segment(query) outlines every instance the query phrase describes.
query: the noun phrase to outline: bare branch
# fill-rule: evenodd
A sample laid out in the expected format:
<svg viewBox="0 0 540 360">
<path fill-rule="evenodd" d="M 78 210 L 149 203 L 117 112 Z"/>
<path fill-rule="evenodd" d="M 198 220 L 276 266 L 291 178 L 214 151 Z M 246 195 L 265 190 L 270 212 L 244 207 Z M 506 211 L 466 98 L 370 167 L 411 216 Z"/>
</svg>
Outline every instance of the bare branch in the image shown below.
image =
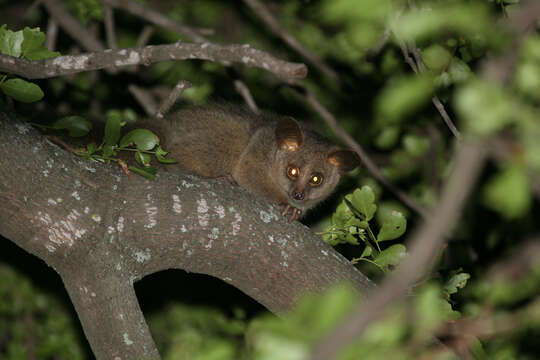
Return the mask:
<svg viewBox="0 0 540 360">
<path fill-rule="evenodd" d="M 161 13 L 132 0 L 101 0 L 105 3 L 115 8 L 118 8 L 140 17 L 154 24 L 171 30 L 195 42 L 202 43 L 207 41 L 204 37 L 200 35 L 197 29 L 192 28 L 179 23 L 162 14 Z"/>
<path fill-rule="evenodd" d="M 148 25 L 143 28 L 143 29 L 139 35 L 139 36 L 136 43 L 138 47 L 142 47 L 147 45 L 154 31 L 154 27 Z"/>
<path fill-rule="evenodd" d="M 159 108 L 159 109 L 155 115 L 156 119 L 163 119 L 164 115 L 166 115 L 174 104 L 175 104 L 182 93 L 185 89 L 190 87 L 193 85 L 189 82 L 184 80 L 180 80 L 175 86 L 166 99 L 162 103 Z"/>
<path fill-rule="evenodd" d="M 150 93 L 143 89 L 133 84 L 128 86 L 128 89 L 142 107 L 147 115 L 150 117 L 155 115 L 157 110 L 157 105 Z"/>
<path fill-rule="evenodd" d="M 106 31 L 106 35 L 108 47 L 111 49 L 117 49 L 117 45 L 115 28 L 114 19 L 114 13 L 112 7 L 107 4 L 103 2 L 104 18 L 105 25 Z"/>
<path fill-rule="evenodd" d="M 249 6 L 254 13 L 277 35 L 288 45 L 302 56 L 322 73 L 330 78 L 334 81 L 339 82 L 339 75 L 332 69 L 321 59 L 301 44 L 299 41 L 283 28 L 279 22 L 262 2 L 258 0 L 243 0 L 246 5 Z"/>
<path fill-rule="evenodd" d="M 240 63 L 252 67 L 258 67 L 269 71 L 282 78 L 292 77 L 301 78 L 307 76 L 307 69 L 304 64 L 287 62 L 276 58 L 265 52 L 253 48 L 249 45 L 230 45 L 224 46 L 208 43 L 199 44 L 178 42 L 173 44 L 150 46 L 97 52 L 77 55 L 68 55 L 36 61 L 31 61 L 0 54 L 0 70 L 21 76 L 30 79 L 49 78 L 51 77 L 107 68 L 112 66 L 119 67 L 141 64 L 148 65 L 157 62 L 168 60 L 200 59 L 204 60 Z"/>
<path fill-rule="evenodd" d="M 420 50 L 412 43 L 408 47 L 403 40 L 399 39 L 398 41 L 402 54 L 404 58 L 407 63 L 415 73 L 421 73 L 425 71 L 425 65 L 422 59 Z M 446 111 L 444 106 L 438 97 L 436 95 L 432 97 L 432 102 L 437 110 L 440 114 L 443 120 L 451 132 L 454 136 L 459 142 L 461 139 L 461 135 Z M 414 59 L 410 57 L 409 52 L 413 54 Z"/>
<path fill-rule="evenodd" d="M 71 37 L 79 42 L 86 51 L 103 51 L 104 47 L 93 35 L 93 34 L 81 25 L 79 21 L 68 12 L 63 6 L 59 0 L 42 0 L 42 4 L 46 7 L 47 10 L 55 20 Z"/>
<path fill-rule="evenodd" d="M 46 48 L 51 51 L 54 51 L 56 47 L 56 41 L 58 33 L 58 25 L 57 23 L 54 19 L 50 18 L 48 19 L 47 26 L 46 40 L 45 44 Z"/>
<path fill-rule="evenodd" d="M 234 85 L 236 90 L 242 97 L 248 106 L 254 113 L 258 114 L 260 111 L 249 89 L 246 84 L 242 81 L 238 79 L 234 79 Z"/>
</svg>

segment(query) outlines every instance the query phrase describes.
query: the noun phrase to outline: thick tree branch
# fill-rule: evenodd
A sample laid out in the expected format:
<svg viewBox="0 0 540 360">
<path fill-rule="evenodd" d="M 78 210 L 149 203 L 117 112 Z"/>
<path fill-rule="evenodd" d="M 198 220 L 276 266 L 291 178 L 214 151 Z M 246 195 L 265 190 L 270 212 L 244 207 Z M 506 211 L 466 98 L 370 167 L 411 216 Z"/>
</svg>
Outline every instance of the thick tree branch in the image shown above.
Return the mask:
<svg viewBox="0 0 540 360">
<path fill-rule="evenodd" d="M 238 288 L 274 312 L 286 311 L 302 293 L 319 291 L 336 282 L 345 281 L 352 282 L 363 296 L 373 288 L 373 284 L 338 253 L 307 228 L 298 223 L 288 223 L 280 214 L 280 210 L 254 195 L 220 180 L 202 180 L 193 176 L 160 172 L 154 182 L 136 176 L 126 177 L 117 166 L 90 162 L 80 159 L 49 142 L 35 130 L 0 111 L 0 166 L 4 169 L 0 182 L 0 234 L 41 259 L 54 268 L 65 281 L 93 350 L 99 357 L 110 358 L 111 351 L 124 351 L 128 345 L 137 354 L 131 358 L 156 358 L 153 343 L 132 293 L 132 283 L 151 273 L 172 268 L 215 276 Z"/>
<path fill-rule="evenodd" d="M 271 72 L 280 77 L 304 78 L 307 74 L 307 69 L 304 64 L 287 62 L 276 58 L 265 52 L 255 49 L 248 45 L 232 45 L 224 46 L 208 43 L 199 44 L 178 42 L 173 44 L 103 51 L 77 55 L 68 55 L 36 61 L 31 61 L 0 54 L 0 71 L 7 72 L 30 79 L 46 78 L 106 68 L 114 66 L 118 67 L 141 64 L 148 65 L 157 62 L 169 60 L 182 60 L 195 59 L 239 63 L 252 67 L 258 67 Z"/>
</svg>

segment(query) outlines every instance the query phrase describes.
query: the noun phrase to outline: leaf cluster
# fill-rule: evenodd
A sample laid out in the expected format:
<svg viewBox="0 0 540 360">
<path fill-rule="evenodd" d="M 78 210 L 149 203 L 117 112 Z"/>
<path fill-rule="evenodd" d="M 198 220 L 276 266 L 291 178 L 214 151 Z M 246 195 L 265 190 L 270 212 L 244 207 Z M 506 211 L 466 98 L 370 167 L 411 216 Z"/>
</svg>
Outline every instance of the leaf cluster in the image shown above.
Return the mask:
<svg viewBox="0 0 540 360">
<path fill-rule="evenodd" d="M 381 247 L 383 242 L 398 239 L 406 230 L 407 219 L 399 210 L 382 211 L 379 218 L 380 227 L 376 237 L 369 222 L 374 218 L 377 208 L 374 191 L 366 185 L 360 189 L 356 189 L 353 193 L 346 195 L 344 199 L 333 214 L 331 223 L 322 234 L 323 240 L 331 245 L 337 245 L 341 243 L 346 243 L 355 245 L 364 244 L 364 249 L 359 258 L 352 259 L 354 263 L 361 261 L 368 261 L 384 271 L 398 264 L 406 254 L 406 247 L 401 244 L 394 244 L 382 250 Z"/>
<path fill-rule="evenodd" d="M 76 149 L 73 153 L 92 161 L 108 163 L 112 161 L 119 163 L 127 174 L 131 171 L 147 178 L 153 180 L 157 171 L 156 167 L 151 166 L 152 155 L 159 163 L 172 164 L 177 161 L 166 157 L 167 153 L 160 145 L 160 138 L 150 130 L 142 128 L 135 128 L 122 135 L 121 130 L 127 123 L 136 121 L 136 115 L 130 108 L 122 111 L 118 110 L 107 111 L 103 137 L 100 143 L 90 142 L 81 149 Z M 58 119 L 49 125 L 33 124 L 44 130 L 48 129 L 57 130 L 66 130 L 71 137 L 84 137 L 92 130 L 92 122 L 81 116 L 67 116 Z M 126 159 L 119 156 L 121 152 L 133 152 L 133 159 L 137 165 L 130 165 L 126 163 Z"/>
<path fill-rule="evenodd" d="M 15 31 L 8 30 L 5 24 L 0 27 L 0 53 L 18 58 L 30 60 L 37 60 L 60 56 L 59 52 L 50 51 L 43 46 L 45 39 L 45 34 L 38 28 L 33 28 L 25 27 L 23 30 Z M 28 103 L 39 101 L 43 98 L 44 94 L 40 87 L 34 83 L 25 80 L 20 78 L 11 76 L 7 74 L 0 74 L 0 88 L 4 94 L 18 101 Z"/>
</svg>

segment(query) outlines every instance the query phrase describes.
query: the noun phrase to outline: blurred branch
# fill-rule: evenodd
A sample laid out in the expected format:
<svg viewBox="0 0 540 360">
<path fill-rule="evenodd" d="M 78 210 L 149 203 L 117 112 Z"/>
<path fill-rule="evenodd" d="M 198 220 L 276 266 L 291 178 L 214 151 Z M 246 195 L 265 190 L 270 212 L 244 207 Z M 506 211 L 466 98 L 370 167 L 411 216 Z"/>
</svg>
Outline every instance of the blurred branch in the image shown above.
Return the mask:
<svg viewBox="0 0 540 360">
<path fill-rule="evenodd" d="M 408 64 L 415 73 L 421 73 L 425 71 L 425 66 L 421 55 L 421 51 L 415 46 L 413 42 L 408 46 L 403 40 L 398 39 L 398 41 L 401 51 L 406 63 Z M 462 137 L 459 131 L 446 111 L 444 106 L 438 97 L 436 95 L 432 97 L 432 102 L 435 107 L 443 119 L 446 125 L 457 140 L 460 141 Z M 413 54 L 412 58 L 409 54 Z"/>
<path fill-rule="evenodd" d="M 364 165 L 373 177 L 381 183 L 397 197 L 398 199 L 425 219 L 430 216 L 429 212 L 423 207 L 398 188 L 385 177 L 366 152 L 339 124 L 333 114 L 328 111 L 316 98 L 311 91 L 297 82 L 289 82 L 297 92 L 326 122 L 333 130 L 351 149 L 355 151 Z"/>
<path fill-rule="evenodd" d="M 149 92 L 133 84 L 128 86 L 128 91 L 132 94 L 142 107 L 147 115 L 151 117 L 156 113 L 157 105 Z"/>
<path fill-rule="evenodd" d="M 203 33 L 210 34 L 214 32 L 207 29 L 199 29 L 190 27 L 177 22 L 159 12 L 132 0 L 102 0 L 102 2 L 115 8 L 119 8 L 144 19 L 151 23 L 173 31 L 195 42 L 201 43 L 208 41 L 200 34 Z"/>
<path fill-rule="evenodd" d="M 278 20 L 274 17 L 267 7 L 260 0 L 242 0 L 268 27 L 288 45 L 297 52 L 322 73 L 336 82 L 339 82 L 339 75 L 332 69 L 320 58 L 305 47 L 294 37 L 282 27 Z"/>
<path fill-rule="evenodd" d="M 103 51 L 105 48 L 94 36 L 90 31 L 83 27 L 81 23 L 65 9 L 62 3 L 58 0 L 42 0 L 41 3 L 45 6 L 47 10 L 55 20 L 71 37 L 79 42 L 86 51 Z"/>
<path fill-rule="evenodd" d="M 516 34 L 512 43 L 503 55 L 487 58 L 482 65 L 482 73 L 485 78 L 494 83 L 506 84 L 510 77 L 517 61 L 519 54 L 518 50 L 522 41 L 522 35 L 532 30 L 540 17 L 540 1 L 536 0 L 524 0 L 516 10 L 511 15 L 507 20 L 511 30 Z"/>
<path fill-rule="evenodd" d="M 108 4 L 104 3 L 103 4 L 104 16 L 104 20 L 108 47 L 111 49 L 117 49 L 117 45 L 115 29 L 114 16 L 114 12 L 112 8 Z"/>
<path fill-rule="evenodd" d="M 54 51 L 56 47 L 56 43 L 58 32 L 58 25 L 56 21 L 52 18 L 49 18 L 47 24 L 47 28 L 45 45 L 48 50 L 53 51 Z"/>
<path fill-rule="evenodd" d="M 68 55 L 36 61 L 31 61 L 0 54 L 0 70 L 21 76 L 29 79 L 48 78 L 56 76 L 106 68 L 114 66 L 118 67 L 141 64 L 148 65 L 161 61 L 197 59 L 226 62 L 231 63 L 236 62 L 252 67 L 258 67 L 271 72 L 280 77 L 293 77 L 302 78 L 307 75 L 307 69 L 304 64 L 287 62 L 276 58 L 265 52 L 252 48 L 248 45 L 230 45 L 224 46 L 208 43 L 199 44 L 179 42 L 172 44 L 102 51 L 77 55 Z"/>
<path fill-rule="evenodd" d="M 167 16 L 161 13 L 132 0 L 101 0 L 114 7 L 122 9 L 147 21 L 164 28 L 178 33 L 194 42 L 207 44 L 211 43 L 202 35 L 209 35 L 213 34 L 213 30 L 207 29 L 201 29 L 189 27 L 179 23 Z M 233 82 L 235 88 L 250 108 L 256 112 L 257 107 L 248 87 L 234 71 L 235 74 Z M 225 67 L 230 67 L 230 64 L 226 61 L 220 60 Z M 262 64 L 263 67 L 267 66 L 264 61 Z M 304 72 L 307 74 L 307 67 Z"/>
<path fill-rule="evenodd" d="M 246 84 L 242 81 L 238 79 L 234 79 L 234 85 L 237 92 L 241 95 L 248 106 L 254 113 L 258 114 L 260 111 L 257 105 Z"/>
</svg>

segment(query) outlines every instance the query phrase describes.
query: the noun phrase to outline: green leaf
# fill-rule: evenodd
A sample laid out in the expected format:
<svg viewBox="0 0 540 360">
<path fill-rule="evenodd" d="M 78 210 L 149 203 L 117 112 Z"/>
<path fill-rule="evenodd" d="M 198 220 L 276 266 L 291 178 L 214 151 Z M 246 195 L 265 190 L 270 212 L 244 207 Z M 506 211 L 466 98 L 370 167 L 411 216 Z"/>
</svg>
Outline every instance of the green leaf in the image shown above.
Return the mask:
<svg viewBox="0 0 540 360">
<path fill-rule="evenodd" d="M 45 40 L 45 34 L 41 32 L 39 28 L 33 28 L 25 27 L 23 30 L 23 35 L 24 39 L 22 43 L 21 48 L 23 56 L 30 51 L 34 51 L 40 49 Z"/>
<path fill-rule="evenodd" d="M 103 147 L 103 157 L 106 158 L 110 158 L 116 156 L 117 152 L 115 151 L 116 147 L 117 146 L 105 144 Z"/>
<path fill-rule="evenodd" d="M 373 253 L 373 248 L 370 246 L 366 246 L 363 251 L 360 257 L 361 258 L 365 258 L 370 257 Z"/>
<path fill-rule="evenodd" d="M 80 116 L 66 116 L 55 121 L 50 127 L 57 130 L 67 130 L 69 135 L 73 137 L 80 137 L 84 136 L 88 134 L 92 128 L 92 123 L 88 120 Z"/>
<path fill-rule="evenodd" d="M 174 159 L 170 158 L 167 158 L 160 154 L 157 153 L 155 154 L 157 159 L 160 163 L 169 164 L 179 163 L 178 162 L 178 161 Z"/>
<path fill-rule="evenodd" d="M 136 162 L 143 166 L 147 166 L 150 163 L 151 159 L 150 155 L 143 153 L 139 151 L 136 151 L 135 154 L 135 158 Z"/>
<path fill-rule="evenodd" d="M 381 252 L 374 258 L 374 262 L 382 267 L 386 267 L 390 265 L 394 266 L 399 264 L 404 257 L 405 259 L 406 253 L 406 249 L 404 245 L 400 244 L 395 244 L 386 249 Z"/>
<path fill-rule="evenodd" d="M 151 180 L 154 180 L 155 178 L 156 169 L 151 167 L 138 168 L 138 167 L 133 166 L 129 166 L 129 170 Z"/>
<path fill-rule="evenodd" d="M 386 218 L 382 219 L 382 226 L 377 236 L 377 242 L 396 239 L 404 233 L 406 229 L 406 219 L 401 212 L 397 211 L 392 211 Z"/>
<path fill-rule="evenodd" d="M 430 75 L 426 74 L 420 75 L 413 75 L 401 77 L 387 85 L 380 93 L 376 100 L 376 108 L 378 119 L 382 125 L 395 124 L 407 116 L 412 114 L 431 99 L 435 86 L 433 79 Z"/>
<path fill-rule="evenodd" d="M 437 73 L 444 71 L 449 65 L 452 59 L 452 55 L 447 49 L 440 45 L 435 43 L 429 46 L 422 51 L 422 58 L 427 68 Z"/>
<path fill-rule="evenodd" d="M 345 200 L 350 201 L 347 204 L 353 212 L 359 212 L 362 217 L 367 221 L 371 220 L 377 209 L 377 206 L 374 204 L 375 196 L 372 190 L 369 186 L 365 185 L 360 189 L 356 189 L 352 194 L 346 195 Z"/>
<path fill-rule="evenodd" d="M 106 145 L 112 145 L 117 143 L 120 137 L 122 117 L 118 112 L 114 112 L 110 111 L 112 112 L 107 112 L 106 117 L 106 121 L 104 133 L 104 138 L 103 140 Z"/>
<path fill-rule="evenodd" d="M 448 280 L 444 286 L 444 290 L 449 294 L 452 294 L 457 293 L 458 290 L 463 288 L 467 285 L 467 281 L 470 277 L 470 274 L 466 273 L 459 273 L 454 275 Z"/>
<path fill-rule="evenodd" d="M 390 149 L 395 146 L 399 138 L 400 131 L 400 127 L 396 126 L 384 126 L 384 127 L 380 134 L 376 137 L 375 141 L 375 145 L 380 149 L 386 150 Z"/>
<path fill-rule="evenodd" d="M 402 143 L 405 149 L 411 155 L 416 157 L 420 157 L 424 155 L 429 149 L 430 144 L 428 138 L 424 136 L 420 136 L 412 134 L 408 134 L 403 137 Z"/>
<path fill-rule="evenodd" d="M 499 87 L 475 79 L 459 89 L 456 95 L 456 106 L 458 113 L 464 120 L 466 130 L 476 135 L 489 135 L 501 129 L 512 122 L 515 109 L 510 97 L 505 94 Z"/>
<path fill-rule="evenodd" d="M 91 142 L 86 146 L 87 152 L 90 156 L 91 155 L 96 152 L 97 148 L 97 146 L 95 142 Z"/>
<path fill-rule="evenodd" d="M 456 57 L 454 57 L 451 62 L 448 71 L 450 78 L 453 83 L 459 83 L 467 80 L 472 76 L 472 72 L 468 64 Z"/>
<path fill-rule="evenodd" d="M 7 55 L 18 57 L 21 55 L 21 46 L 23 42 L 24 38 L 22 31 L 13 32 L 13 31 L 7 29 L 7 25 L 3 24 L 0 28 L 0 52 Z"/>
<path fill-rule="evenodd" d="M 122 149 L 131 145 L 135 145 L 137 149 L 144 151 L 152 150 L 155 146 L 159 144 L 159 138 L 154 133 L 149 130 L 145 129 L 134 129 L 122 137 L 119 144 Z"/>
<path fill-rule="evenodd" d="M 489 14 L 485 5 L 478 2 L 451 2 L 438 2 L 429 5 L 429 9 L 420 7 L 416 10 L 409 11 L 405 13 L 396 20 L 395 29 L 397 35 L 404 39 L 414 39 L 419 41 L 442 34 L 456 33 L 468 35 L 474 35 L 487 32 L 493 26 Z"/>
<path fill-rule="evenodd" d="M 39 101 L 43 98 L 44 94 L 38 85 L 19 78 L 13 78 L 15 79 L 10 79 L 0 84 L 0 87 L 5 94 L 9 96 L 18 101 L 28 103 Z"/>
<path fill-rule="evenodd" d="M 29 59 L 30 60 L 39 60 L 49 58 L 56 57 L 60 55 L 60 52 L 52 51 L 49 50 L 45 48 L 41 48 L 36 50 L 30 51 L 25 54 L 25 58 Z"/>
<path fill-rule="evenodd" d="M 483 200 L 485 205 L 498 212 L 504 217 L 508 219 L 515 219 L 525 215 L 531 207 L 532 199 L 530 186 L 526 168 L 519 165 L 510 165 L 499 173 L 492 177 L 485 186 L 483 193 Z"/>
<path fill-rule="evenodd" d="M 442 296 L 442 292 L 438 285 L 428 283 L 419 290 L 414 300 L 415 304 L 416 322 L 415 326 L 418 333 L 416 336 L 426 336 L 427 334 L 432 335 L 432 331 L 442 325 L 445 321 L 459 317 L 459 313 L 453 310 L 451 306 Z"/>
</svg>

